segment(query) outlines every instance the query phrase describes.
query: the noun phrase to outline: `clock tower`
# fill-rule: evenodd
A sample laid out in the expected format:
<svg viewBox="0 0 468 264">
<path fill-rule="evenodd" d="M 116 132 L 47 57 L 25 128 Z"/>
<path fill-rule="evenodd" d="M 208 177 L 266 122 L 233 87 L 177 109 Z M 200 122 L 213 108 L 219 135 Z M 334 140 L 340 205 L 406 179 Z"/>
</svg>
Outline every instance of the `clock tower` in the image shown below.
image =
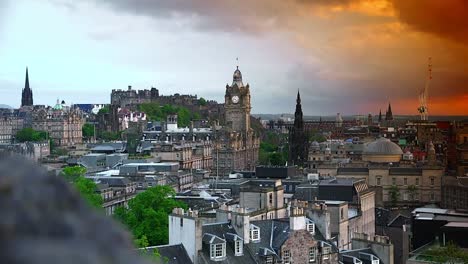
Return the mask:
<svg viewBox="0 0 468 264">
<path fill-rule="evenodd" d="M 246 132 L 250 131 L 250 115 L 251 109 L 249 84 L 244 86 L 242 79 L 242 75 L 240 71 L 237 67 L 233 75 L 233 81 L 231 86 L 226 85 L 225 100 L 225 116 L 226 126 L 233 131 L 242 132 Z"/>
</svg>

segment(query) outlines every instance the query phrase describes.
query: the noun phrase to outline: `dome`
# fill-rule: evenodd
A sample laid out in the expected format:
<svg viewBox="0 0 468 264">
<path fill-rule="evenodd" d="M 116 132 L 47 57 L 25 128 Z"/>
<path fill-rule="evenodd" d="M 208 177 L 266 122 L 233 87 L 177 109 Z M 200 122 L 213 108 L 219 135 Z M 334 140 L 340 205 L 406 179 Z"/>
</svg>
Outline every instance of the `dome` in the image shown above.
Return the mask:
<svg viewBox="0 0 468 264">
<path fill-rule="evenodd" d="M 367 161 L 376 162 L 399 162 L 403 153 L 402 149 L 396 144 L 385 138 L 380 138 L 376 140 L 365 145 L 363 153 L 363 160 Z"/>
<path fill-rule="evenodd" d="M 232 85 L 237 84 L 238 87 L 243 87 L 242 79 L 242 75 L 238 67 L 237 68 L 234 73 L 233 76 L 233 81 Z"/>
<path fill-rule="evenodd" d="M 370 143 L 369 143 L 365 146 L 363 154 L 382 155 L 401 155 L 404 153 L 403 152 L 399 146 L 388 139 L 384 138 L 380 138 Z"/>
</svg>

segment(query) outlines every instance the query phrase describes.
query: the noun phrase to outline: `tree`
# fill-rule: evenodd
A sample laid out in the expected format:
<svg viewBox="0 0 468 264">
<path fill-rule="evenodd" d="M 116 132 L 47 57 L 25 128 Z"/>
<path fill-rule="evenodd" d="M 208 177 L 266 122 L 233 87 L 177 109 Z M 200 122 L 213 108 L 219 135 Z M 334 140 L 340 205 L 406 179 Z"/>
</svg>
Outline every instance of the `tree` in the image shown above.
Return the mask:
<svg viewBox="0 0 468 264">
<path fill-rule="evenodd" d="M 98 115 L 101 115 L 110 113 L 110 109 L 109 105 L 107 105 L 105 106 L 98 111 Z"/>
<path fill-rule="evenodd" d="M 18 140 L 20 142 L 31 142 L 42 141 L 46 140 L 47 136 L 47 133 L 43 131 L 37 131 L 31 128 L 26 128 L 19 130 L 16 135 L 16 140 Z"/>
<path fill-rule="evenodd" d="M 78 166 L 70 166 L 72 167 L 67 167 L 63 169 L 61 175 L 69 182 L 73 184 L 74 188 L 80 193 L 81 197 L 85 199 L 90 205 L 96 208 L 102 208 L 103 201 L 101 195 L 96 192 L 97 185 L 91 180 L 84 177 L 86 170 L 84 167 Z"/>
<path fill-rule="evenodd" d="M 409 196 L 411 201 L 414 201 L 417 195 L 417 190 L 418 190 L 416 186 L 414 185 L 410 185 L 409 187 L 408 185 L 407 191 L 408 189 Z"/>
<path fill-rule="evenodd" d="M 94 130 L 94 125 L 89 123 L 85 123 L 82 128 L 82 132 L 83 138 L 85 138 L 89 139 L 94 137 L 94 133 L 95 129 Z"/>
<path fill-rule="evenodd" d="M 144 192 L 140 193 L 133 199 L 128 202 L 128 208 L 120 207 L 115 210 L 114 215 L 117 219 L 127 226 L 129 230 L 133 233 L 135 239 L 141 241 L 145 235 L 148 242 L 151 246 L 164 244 L 168 244 L 168 216 L 175 207 L 187 208 L 185 204 L 174 199 L 175 193 L 173 189 L 169 186 L 157 186 L 155 187 L 149 188 Z"/>
<path fill-rule="evenodd" d="M 390 199 L 392 206 L 396 206 L 398 202 L 400 196 L 400 192 L 398 187 L 396 185 L 392 185 L 389 191 Z"/>
<path fill-rule="evenodd" d="M 205 106 L 207 103 L 206 99 L 205 99 L 202 97 L 200 97 L 199 100 L 199 105 L 201 106 Z"/>
<path fill-rule="evenodd" d="M 448 263 L 452 264 L 459 263 L 468 263 L 468 253 L 459 247 L 450 240 L 445 247 L 436 247 L 429 249 L 419 256 L 424 260 L 437 263 Z"/>
<path fill-rule="evenodd" d="M 178 126 L 182 127 L 186 127 L 189 126 L 192 116 L 190 111 L 187 108 L 183 107 L 179 107 L 177 111 L 178 119 Z"/>
<path fill-rule="evenodd" d="M 274 166 L 284 166 L 286 162 L 286 161 L 283 156 L 282 153 L 276 152 L 270 154 L 269 159 L 270 164 Z"/>
<path fill-rule="evenodd" d="M 102 196 L 96 192 L 97 186 L 95 182 L 82 176 L 79 176 L 73 183 L 75 187 L 83 198 L 92 206 L 96 208 L 102 208 L 103 202 Z"/>
</svg>

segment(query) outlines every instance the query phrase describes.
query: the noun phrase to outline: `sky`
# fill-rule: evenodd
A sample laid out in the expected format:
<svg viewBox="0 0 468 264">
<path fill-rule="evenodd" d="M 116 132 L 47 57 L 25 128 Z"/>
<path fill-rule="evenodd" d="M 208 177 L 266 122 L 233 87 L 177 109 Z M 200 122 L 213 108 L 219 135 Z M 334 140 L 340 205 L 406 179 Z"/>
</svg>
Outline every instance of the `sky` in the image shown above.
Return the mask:
<svg viewBox="0 0 468 264">
<path fill-rule="evenodd" d="M 30 84 L 33 90 L 35 104 L 53 105 L 58 98 L 69 103 L 109 103 L 112 89 L 125 89 L 129 84 L 135 89 L 159 88 L 160 94 L 193 94 L 220 102 L 224 101 L 225 85 L 232 82 L 232 76 L 237 64 L 242 72 L 244 83 L 250 83 L 253 113 L 294 113 L 296 92 L 300 90 L 305 115 L 363 114 L 384 112 L 390 101 L 394 114 L 417 114 L 418 91 L 426 86 L 428 57 L 432 58 L 433 78 L 429 85 L 429 115 L 468 115 L 468 1 L 458 0 L 241 0 L 0 0 L 0 103 L 18 107 L 21 100 L 21 90 L 24 86 L 25 67 L 29 67 Z"/>
</svg>

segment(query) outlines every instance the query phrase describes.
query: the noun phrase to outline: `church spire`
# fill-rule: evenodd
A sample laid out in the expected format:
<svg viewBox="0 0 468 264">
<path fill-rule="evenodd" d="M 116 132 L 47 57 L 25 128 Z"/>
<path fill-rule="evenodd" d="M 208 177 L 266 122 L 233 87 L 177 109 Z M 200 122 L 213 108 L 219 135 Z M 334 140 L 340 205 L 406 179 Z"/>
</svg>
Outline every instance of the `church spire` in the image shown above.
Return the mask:
<svg viewBox="0 0 468 264">
<path fill-rule="evenodd" d="M 392 120 L 394 119 L 393 116 L 391 105 L 389 102 L 387 113 L 386 111 L 386 116 L 385 120 Z"/>
<path fill-rule="evenodd" d="M 382 112 L 380 108 L 379 113 L 378 122 L 380 123 L 382 120 Z"/>
<path fill-rule="evenodd" d="M 22 97 L 21 106 L 32 106 L 33 104 L 33 96 L 32 91 L 29 84 L 29 80 L 28 67 L 26 67 L 26 74 L 25 81 L 25 85 L 22 91 Z"/>
<path fill-rule="evenodd" d="M 30 89 L 29 84 L 28 68 L 29 67 L 26 67 L 26 72 L 25 85 L 24 89 Z"/>
<path fill-rule="evenodd" d="M 298 90 L 296 102 L 295 119 L 300 119 L 298 120 L 302 126 L 303 119 L 302 121 L 303 115 L 301 103 L 301 99 L 299 90 Z"/>
</svg>

